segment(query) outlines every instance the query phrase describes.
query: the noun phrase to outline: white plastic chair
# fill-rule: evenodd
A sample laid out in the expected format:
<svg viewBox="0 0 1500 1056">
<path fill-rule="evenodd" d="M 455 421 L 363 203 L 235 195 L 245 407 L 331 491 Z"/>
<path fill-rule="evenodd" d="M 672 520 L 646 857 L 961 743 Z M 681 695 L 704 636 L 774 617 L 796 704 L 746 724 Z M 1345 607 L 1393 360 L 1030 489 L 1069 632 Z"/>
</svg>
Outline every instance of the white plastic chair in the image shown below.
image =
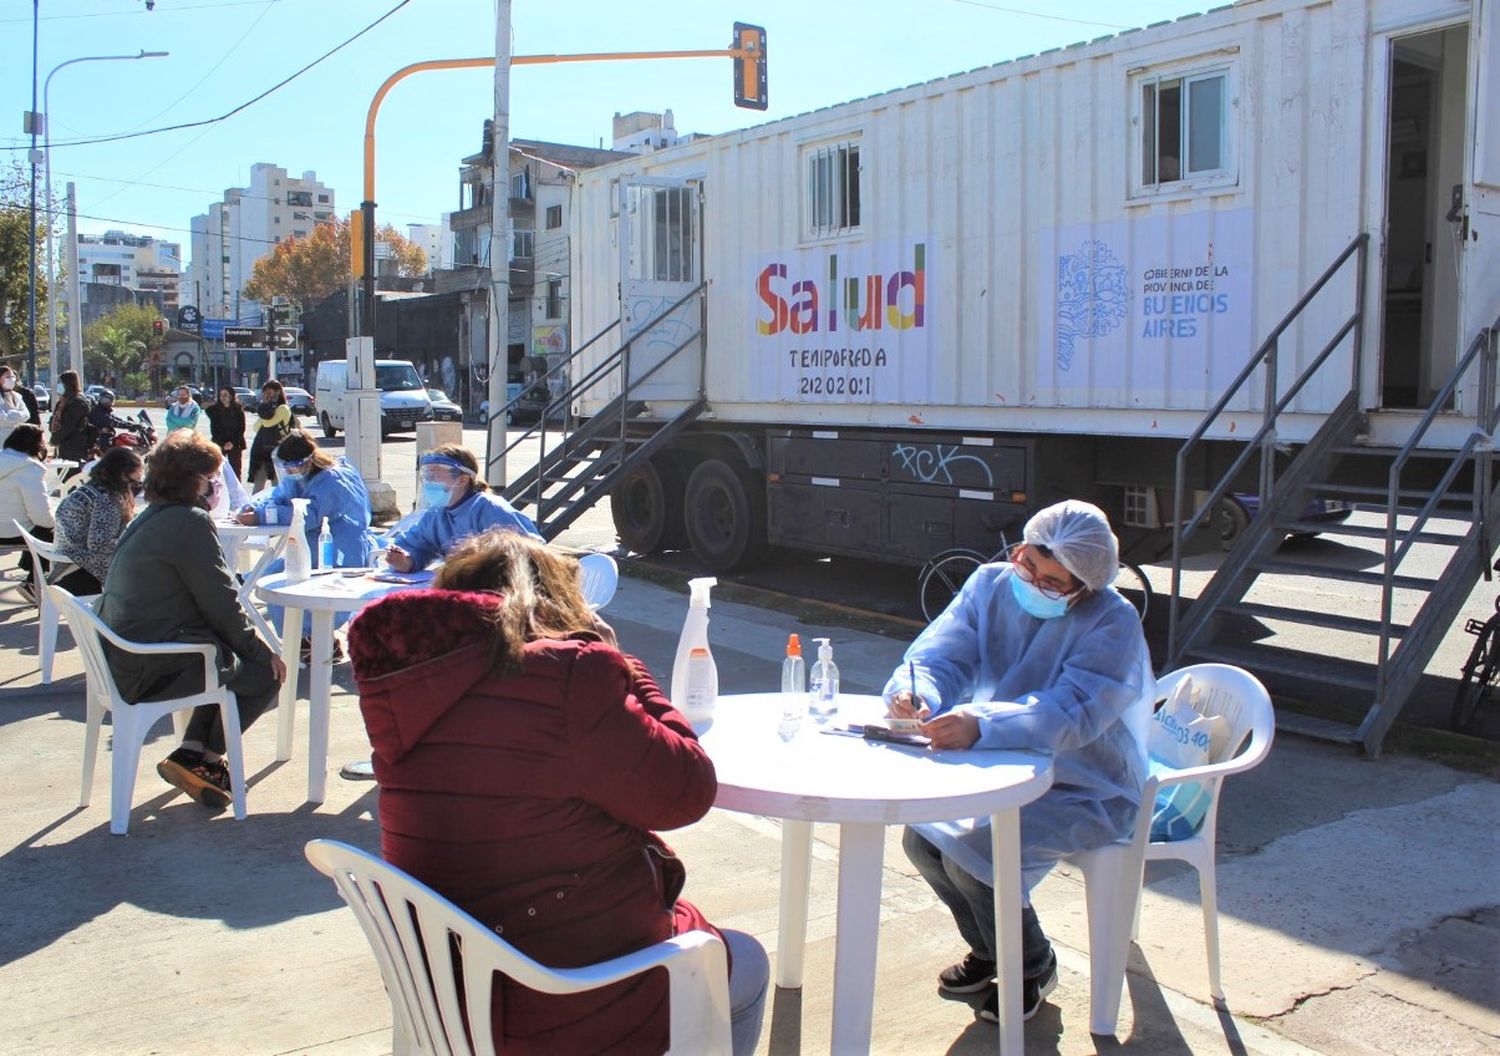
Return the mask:
<svg viewBox="0 0 1500 1056">
<path fill-rule="evenodd" d="M 54 585 L 46 589 L 68 623 L 83 655 L 88 686 L 85 749 L 79 807 L 89 806 L 102 721 L 106 709 L 113 714 L 110 833 L 126 834 L 141 748 L 153 724 L 165 714 L 174 716 L 174 729 L 181 735 L 180 714 L 201 705 L 219 706 L 224 728 L 235 820 L 246 818 L 246 797 L 240 727 L 236 695 L 220 684 L 215 645 L 204 643 L 135 643 L 116 635 L 95 615 L 91 599 L 76 598 Z M 195 695 L 161 701 L 128 703 L 120 695 L 103 649 L 103 639 L 120 651 L 144 655 L 201 655 L 205 670 L 205 690 Z"/>
<path fill-rule="evenodd" d="M 608 605 L 617 590 L 618 580 L 618 568 L 614 559 L 607 554 L 595 552 L 583 554 L 578 560 L 582 576 L 582 591 L 584 598 L 591 608 L 596 611 Z"/>
<path fill-rule="evenodd" d="M 12 521 L 31 556 L 33 565 L 32 576 L 32 589 L 37 598 L 39 611 L 38 634 L 38 648 L 42 685 L 51 684 L 58 627 L 58 612 L 45 588 L 76 568 L 75 564 L 59 554 L 55 544 L 37 538 L 17 521 Z M 49 565 L 50 569 L 44 576 L 43 569 Z"/>
<path fill-rule="evenodd" d="M 315 868 L 331 878 L 357 918 L 376 957 L 392 1005 L 394 1054 L 488 1055 L 497 1051 L 489 1015 L 496 972 L 530 989 L 549 994 L 571 994 L 597 989 L 659 967 L 669 971 L 670 1053 L 728 1056 L 731 1051 L 727 963 L 723 942 L 707 932 L 690 931 L 647 948 L 594 966 L 552 970 L 525 956 L 452 902 L 379 858 L 341 842 L 319 839 L 307 843 L 304 854 Z M 456 939 L 462 954 L 462 972 L 430 971 L 430 966 L 450 966 L 450 939 Z M 468 1032 L 458 998 L 459 986 L 464 993 Z"/>
<path fill-rule="evenodd" d="M 1215 854 L 1217 815 L 1223 778 L 1256 767 L 1268 753 L 1274 736 L 1274 711 L 1267 691 L 1257 678 L 1240 668 L 1221 664 L 1192 665 L 1161 677 L 1157 682 L 1157 701 L 1167 699 L 1182 678 L 1190 676 L 1202 695 L 1203 714 L 1224 716 L 1231 730 L 1220 757 L 1210 763 L 1147 778 L 1133 839 L 1068 857 L 1084 874 L 1089 929 L 1091 988 L 1091 1034 L 1113 1035 L 1116 1030 L 1130 943 L 1138 936 L 1140 898 L 1145 860 L 1180 860 L 1190 863 L 1199 873 L 1210 993 L 1217 1005 L 1223 1003 L 1217 918 Z M 1211 795 L 1211 803 L 1197 834 L 1171 842 L 1151 841 L 1149 835 L 1152 810 L 1159 789 L 1188 782 L 1201 782 Z"/>
</svg>

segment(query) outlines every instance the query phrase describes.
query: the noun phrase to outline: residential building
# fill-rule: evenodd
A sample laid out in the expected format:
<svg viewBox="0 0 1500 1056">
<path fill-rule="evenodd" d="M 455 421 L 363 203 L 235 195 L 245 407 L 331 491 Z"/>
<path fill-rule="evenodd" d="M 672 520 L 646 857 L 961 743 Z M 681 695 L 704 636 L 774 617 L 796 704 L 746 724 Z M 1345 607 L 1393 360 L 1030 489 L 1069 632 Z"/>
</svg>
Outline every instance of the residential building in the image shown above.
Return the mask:
<svg viewBox="0 0 1500 1056">
<path fill-rule="evenodd" d="M 174 313 L 179 304 L 179 292 L 182 275 L 182 253 L 180 243 L 163 241 L 150 236 L 133 235 L 124 231 L 111 229 L 101 235 L 81 234 L 77 235 L 77 254 L 80 282 L 84 284 L 101 284 L 122 287 L 128 290 L 160 293 L 159 301 L 164 312 Z"/>
<path fill-rule="evenodd" d="M 434 271 L 453 267 L 453 231 L 449 223 L 451 214 L 443 213 L 440 224 L 408 224 L 408 239 L 424 250 L 427 256 L 429 274 Z"/>
<path fill-rule="evenodd" d="M 248 187 L 226 189 L 223 199 L 210 205 L 207 213 L 191 219 L 191 241 L 192 257 L 188 275 L 190 289 L 201 289 L 200 313 L 207 319 L 235 319 L 259 321 L 261 305 L 243 296 L 243 288 L 252 276 L 255 262 L 268 255 L 279 241 L 308 236 L 317 224 L 333 222 L 337 215 L 334 191 L 317 180 L 315 171 L 306 171 L 298 178 L 290 176 L 285 169 L 269 163 L 253 164 Z"/>
<path fill-rule="evenodd" d="M 534 379 L 570 349 L 568 268 L 571 195 L 577 172 L 629 156 L 625 152 L 518 138 L 510 142 L 507 250 L 511 286 L 508 316 L 508 380 L 520 382 Z M 452 231 L 452 269 L 434 273 L 434 292 L 488 289 L 491 248 L 491 207 L 493 183 L 489 125 L 486 121 L 481 152 L 461 160 L 459 210 L 448 215 Z M 476 315 L 467 328 L 483 337 L 485 321 Z M 467 305 L 471 312 L 487 312 L 487 302 L 480 297 Z"/>
<path fill-rule="evenodd" d="M 692 135 L 680 137 L 675 128 L 673 112 L 668 109 L 661 113 L 637 111 L 628 114 L 614 113 L 612 125 L 612 142 L 615 150 L 631 153 L 647 153 L 673 146 L 697 137 Z"/>
</svg>

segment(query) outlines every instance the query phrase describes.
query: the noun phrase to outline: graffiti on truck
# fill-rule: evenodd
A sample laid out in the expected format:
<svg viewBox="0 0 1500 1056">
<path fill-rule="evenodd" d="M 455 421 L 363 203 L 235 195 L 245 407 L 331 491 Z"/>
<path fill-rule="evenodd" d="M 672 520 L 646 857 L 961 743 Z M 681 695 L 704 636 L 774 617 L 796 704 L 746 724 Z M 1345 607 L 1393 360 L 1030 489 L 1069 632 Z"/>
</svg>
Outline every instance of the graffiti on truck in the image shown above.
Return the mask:
<svg viewBox="0 0 1500 1056">
<path fill-rule="evenodd" d="M 960 446 L 897 444 L 894 448 L 892 454 L 900 463 L 900 468 L 924 483 L 955 485 L 952 467 L 959 463 L 968 462 L 975 463 L 983 472 L 987 487 L 993 487 L 993 477 L 989 465 L 982 459 L 974 455 L 964 453 Z"/>
</svg>

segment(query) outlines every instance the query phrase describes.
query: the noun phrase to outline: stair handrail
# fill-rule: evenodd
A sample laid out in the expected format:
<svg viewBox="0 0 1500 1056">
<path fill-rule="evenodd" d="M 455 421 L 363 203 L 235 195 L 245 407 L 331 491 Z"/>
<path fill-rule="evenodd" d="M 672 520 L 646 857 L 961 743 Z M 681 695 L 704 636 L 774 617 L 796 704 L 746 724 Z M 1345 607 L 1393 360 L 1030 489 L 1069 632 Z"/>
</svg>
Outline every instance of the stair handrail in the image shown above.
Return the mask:
<svg viewBox="0 0 1500 1056">
<path fill-rule="evenodd" d="M 1180 603 L 1183 543 L 1209 516 L 1257 447 L 1262 454 L 1259 488 L 1261 509 L 1267 509 L 1274 483 L 1275 427 L 1280 415 L 1350 332 L 1355 333 L 1350 388 L 1357 396 L 1360 387 L 1367 246 L 1370 236 L 1364 231 L 1354 237 L 1270 332 L 1176 453 L 1174 468 L 1172 571 L 1169 609 L 1168 656 L 1176 656 Z M 1262 423 L 1192 517 L 1184 522 L 1185 479 L 1188 455 L 1204 440 L 1211 427 L 1246 385 L 1257 368 L 1265 366 Z M 1283 396 L 1277 399 L 1279 339 L 1351 258 L 1356 256 L 1355 307 L 1350 316 Z"/>
<path fill-rule="evenodd" d="M 1500 420 L 1500 408 L 1497 404 L 1497 386 L 1500 382 L 1496 356 L 1500 351 L 1500 316 L 1488 327 L 1482 328 L 1474 337 L 1388 468 L 1384 566 L 1382 582 L 1380 631 L 1376 673 L 1376 700 L 1382 699 L 1391 647 L 1395 572 L 1417 541 L 1420 533 L 1456 481 L 1464 463 L 1478 451 L 1492 451 L 1493 435 Z M 1473 430 L 1455 454 L 1427 500 L 1398 539 L 1397 517 L 1402 475 L 1433 423 L 1446 407 L 1476 360 L 1481 365 Z M 1488 459 L 1475 458 L 1471 514 L 1481 542 L 1481 567 L 1486 579 L 1490 577 L 1488 538 L 1489 534 Z"/>
<path fill-rule="evenodd" d="M 510 441 L 496 454 L 487 455 L 486 468 L 504 459 L 512 450 L 539 432 L 545 457 L 545 426 L 549 417 L 557 406 L 570 406 L 575 397 L 601 380 L 602 376 L 615 368 L 636 340 L 683 305 L 706 289 L 709 283 L 706 279 L 686 294 L 643 324 L 616 349 L 605 357 L 564 393 L 549 402 L 542 410 L 537 422 Z M 621 325 L 621 320 L 617 318 L 529 385 L 498 412 L 486 419 L 487 430 L 494 418 L 511 410 L 524 398 L 526 392 L 550 378 L 555 373 L 566 370 L 578 356 L 595 343 Z"/>
</svg>

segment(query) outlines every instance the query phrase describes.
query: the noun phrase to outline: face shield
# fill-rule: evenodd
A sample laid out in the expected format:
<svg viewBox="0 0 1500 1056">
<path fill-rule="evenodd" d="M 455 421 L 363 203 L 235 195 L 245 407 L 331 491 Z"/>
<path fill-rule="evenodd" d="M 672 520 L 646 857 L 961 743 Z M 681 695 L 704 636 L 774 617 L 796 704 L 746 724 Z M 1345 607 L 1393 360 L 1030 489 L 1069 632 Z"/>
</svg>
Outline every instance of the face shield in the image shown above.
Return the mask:
<svg viewBox="0 0 1500 1056">
<path fill-rule="evenodd" d="M 421 499 L 424 507 L 445 507 L 467 492 L 469 483 L 475 476 L 475 471 L 457 460 L 441 455 L 424 455 L 419 461 L 419 471 L 421 479 Z"/>
</svg>

